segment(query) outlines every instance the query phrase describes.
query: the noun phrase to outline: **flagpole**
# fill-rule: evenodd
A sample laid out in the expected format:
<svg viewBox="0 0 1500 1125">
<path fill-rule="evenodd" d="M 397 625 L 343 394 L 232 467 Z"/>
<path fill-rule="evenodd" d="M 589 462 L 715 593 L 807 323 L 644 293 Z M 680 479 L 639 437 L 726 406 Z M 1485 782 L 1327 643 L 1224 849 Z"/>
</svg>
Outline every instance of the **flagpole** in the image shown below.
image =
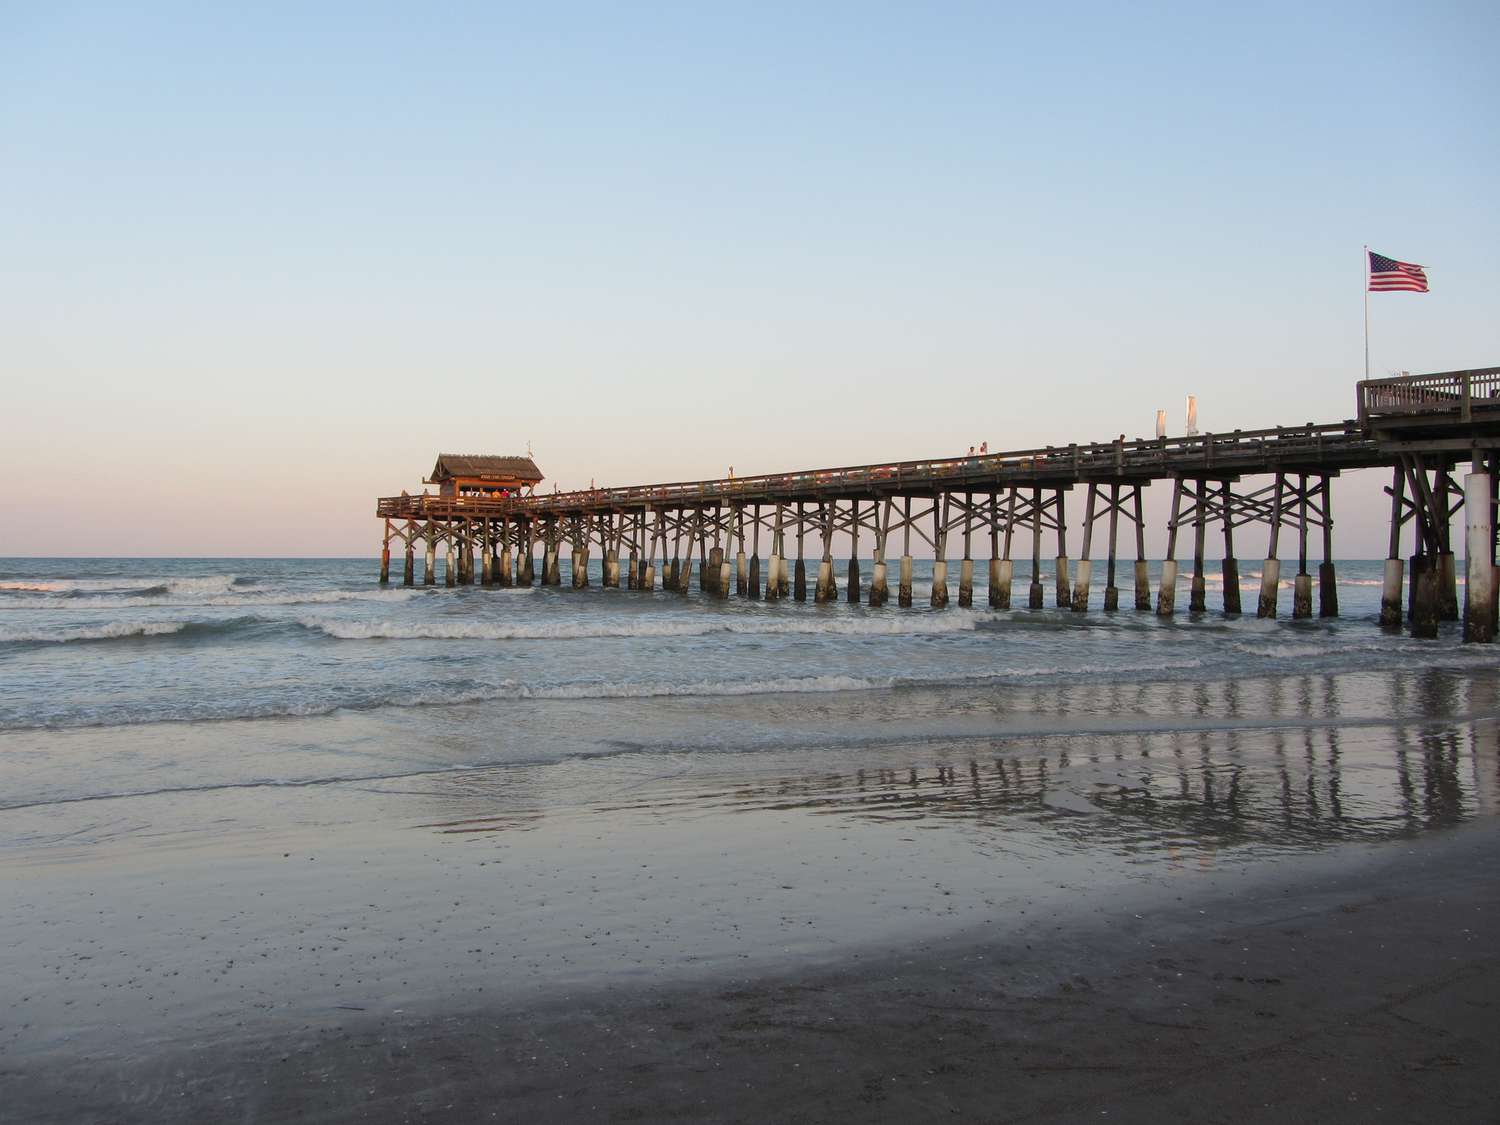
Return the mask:
<svg viewBox="0 0 1500 1125">
<path fill-rule="evenodd" d="M 1364 305 L 1364 345 L 1365 379 L 1368 380 L 1370 376 L 1369 345 L 1369 305 L 1368 301 L 1369 285 L 1369 248 L 1366 244 L 1363 248 L 1363 280 L 1362 284 Z"/>
</svg>

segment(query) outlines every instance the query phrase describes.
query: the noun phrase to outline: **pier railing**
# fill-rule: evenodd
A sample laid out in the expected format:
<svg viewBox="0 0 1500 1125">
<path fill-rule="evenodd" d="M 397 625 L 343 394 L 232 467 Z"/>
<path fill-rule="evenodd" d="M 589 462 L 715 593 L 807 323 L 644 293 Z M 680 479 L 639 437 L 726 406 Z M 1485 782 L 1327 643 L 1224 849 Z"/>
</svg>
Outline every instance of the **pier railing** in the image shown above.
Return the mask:
<svg viewBox="0 0 1500 1125">
<path fill-rule="evenodd" d="M 1357 467 L 1378 462 L 1377 446 L 1353 420 L 1341 423 L 1074 445 L 709 480 L 584 490 L 500 499 L 421 496 L 386 497 L 378 500 L 376 515 L 387 518 L 448 518 L 510 515 L 537 511 L 634 509 L 656 505 L 688 505 L 726 501 L 815 500 L 854 494 L 919 494 L 925 489 L 956 490 L 970 483 L 976 491 L 1032 482 L 1054 486 L 1065 480 L 1160 478 L 1179 472 L 1252 472 L 1272 466 L 1305 463 L 1310 467 Z"/>
<path fill-rule="evenodd" d="M 1500 367 L 1484 368 L 1367 380 L 1358 383 L 1359 422 L 1366 429 L 1374 417 L 1406 417 L 1424 415 L 1450 415 L 1457 421 L 1466 423 L 1472 420 L 1474 410 L 1500 410 Z"/>
</svg>

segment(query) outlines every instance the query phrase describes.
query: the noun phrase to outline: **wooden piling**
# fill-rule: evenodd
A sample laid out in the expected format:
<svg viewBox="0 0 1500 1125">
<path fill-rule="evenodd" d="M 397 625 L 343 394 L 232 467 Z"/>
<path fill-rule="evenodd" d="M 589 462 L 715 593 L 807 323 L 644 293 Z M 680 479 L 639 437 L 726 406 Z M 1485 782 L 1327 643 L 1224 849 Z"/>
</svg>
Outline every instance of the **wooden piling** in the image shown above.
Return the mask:
<svg viewBox="0 0 1500 1125">
<path fill-rule="evenodd" d="M 933 507 L 934 533 L 933 539 L 934 549 L 934 559 L 929 603 L 932 608 L 945 608 L 949 601 L 947 581 L 946 540 L 948 520 L 948 494 L 945 493 L 940 500 L 935 497 Z"/>
<path fill-rule="evenodd" d="M 408 537 L 404 549 L 403 572 L 403 586 L 412 587 L 415 583 L 415 569 L 414 550 L 411 541 Z"/>
<path fill-rule="evenodd" d="M 1284 475 L 1277 471 L 1273 493 L 1273 500 L 1269 521 L 1270 526 L 1267 558 L 1263 564 L 1261 584 L 1257 612 L 1258 618 L 1272 618 L 1276 617 L 1280 577 L 1280 566 L 1278 557 L 1279 535 L 1283 506 Z"/>
<path fill-rule="evenodd" d="M 820 505 L 819 519 L 821 542 L 821 553 L 815 589 L 815 603 L 825 604 L 837 598 L 837 587 L 833 572 L 831 549 L 834 513 L 834 502 L 830 501 Z"/>
<path fill-rule="evenodd" d="M 804 545 L 805 521 L 804 506 L 800 501 L 797 505 L 796 517 L 797 521 L 797 553 L 794 578 L 793 593 L 794 601 L 805 602 L 807 597 Z"/>
<path fill-rule="evenodd" d="M 1041 525 L 1042 513 L 1041 490 L 1034 487 L 1032 491 L 1031 507 L 1032 559 L 1031 580 L 1028 595 L 1028 606 L 1032 609 L 1041 609 L 1044 604 L 1044 592 L 1040 577 Z"/>
<path fill-rule="evenodd" d="M 973 564 L 971 552 L 971 539 L 973 504 L 972 493 L 966 493 L 964 497 L 963 538 L 963 552 L 960 571 L 958 595 L 958 603 L 960 607 L 967 608 L 972 606 L 973 598 Z"/>
<path fill-rule="evenodd" d="M 1088 609 L 1092 562 L 1091 558 L 1093 525 L 1095 520 L 1098 485 L 1090 482 L 1087 493 L 1080 555 L 1076 567 L 1076 572 L 1072 591 L 1071 608 L 1074 613 L 1086 613 Z"/>
<path fill-rule="evenodd" d="M 1059 487 L 1055 494 L 1055 514 L 1057 545 L 1057 555 L 1055 559 L 1055 604 L 1057 608 L 1067 608 L 1071 605 L 1070 582 L 1070 561 L 1067 554 L 1066 538 L 1065 491 Z"/>
<path fill-rule="evenodd" d="M 1000 553 L 998 493 L 991 491 L 989 509 L 990 519 L 990 559 L 988 577 L 988 599 L 990 607 L 998 609 L 1009 609 L 1011 600 L 1011 585 L 1012 579 L 1009 552 L 1011 537 L 1011 520 L 1014 510 L 1014 489 L 1010 490 L 1010 515 L 1006 521 L 1004 557 Z"/>
<path fill-rule="evenodd" d="M 846 589 L 846 600 L 850 605 L 860 605 L 862 595 L 859 556 L 860 504 L 857 499 L 851 502 L 850 528 L 851 548 L 847 569 Z"/>
<path fill-rule="evenodd" d="M 1175 558 L 1183 489 L 1182 477 L 1175 477 L 1173 484 L 1172 511 L 1168 525 L 1168 543 L 1163 563 L 1156 611 L 1159 616 L 1172 616 L 1175 610 L 1175 600 L 1178 566 Z"/>
<path fill-rule="evenodd" d="M 1206 482 L 1201 478 L 1196 481 L 1195 496 L 1193 573 L 1190 586 L 1189 613 L 1201 613 L 1206 611 L 1206 580 L 1204 567 L 1206 522 Z"/>
<path fill-rule="evenodd" d="M 1239 573 L 1233 538 L 1234 527 L 1233 492 L 1229 481 L 1225 480 L 1221 486 L 1221 514 L 1224 548 L 1224 556 L 1221 568 L 1223 591 L 1223 608 L 1226 615 L 1239 615 L 1242 611 Z"/>
<path fill-rule="evenodd" d="M 881 512 L 881 507 L 878 500 L 874 516 L 875 542 L 872 571 L 872 578 L 868 598 L 868 605 L 873 608 L 884 606 L 888 600 L 887 543 L 893 501 L 886 496 L 883 506 L 883 518 Z"/>
<path fill-rule="evenodd" d="M 1308 493 L 1307 478 L 1305 474 L 1299 476 L 1298 493 L 1298 546 L 1299 550 L 1298 571 L 1294 581 L 1293 604 L 1293 619 L 1309 618 L 1312 613 L 1312 588 L 1311 577 L 1307 569 L 1308 507 Z"/>
<path fill-rule="evenodd" d="M 1114 612 L 1118 610 L 1117 564 L 1117 532 L 1120 503 L 1120 486 L 1116 483 L 1111 483 L 1110 490 L 1108 532 L 1108 547 L 1106 585 L 1104 595 L 1104 608 L 1106 612 Z"/>
<path fill-rule="evenodd" d="M 1133 505 L 1136 543 L 1136 558 L 1134 566 L 1134 598 L 1136 610 L 1150 612 L 1151 602 L 1148 564 L 1146 560 L 1143 511 L 1142 490 L 1141 485 L 1134 485 Z"/>
<path fill-rule="evenodd" d="M 900 562 L 898 593 L 898 605 L 903 608 L 913 606 L 912 576 L 912 558 L 910 552 L 911 522 L 911 497 L 904 497 L 903 541 L 904 547 Z"/>
</svg>

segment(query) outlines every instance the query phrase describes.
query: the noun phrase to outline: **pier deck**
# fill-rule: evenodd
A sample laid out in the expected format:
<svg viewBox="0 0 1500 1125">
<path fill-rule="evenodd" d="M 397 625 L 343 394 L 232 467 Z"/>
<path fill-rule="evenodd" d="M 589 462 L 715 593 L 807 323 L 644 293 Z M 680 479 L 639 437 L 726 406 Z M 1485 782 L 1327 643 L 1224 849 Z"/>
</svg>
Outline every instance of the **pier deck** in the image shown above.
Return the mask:
<svg viewBox="0 0 1500 1125">
<path fill-rule="evenodd" d="M 1156 612 L 1174 613 L 1178 533 L 1192 532 L 1194 573 L 1189 609 L 1203 611 L 1204 534 L 1212 524 L 1224 535 L 1225 612 L 1240 612 L 1234 530 L 1262 523 L 1270 533 L 1258 614 L 1277 614 L 1280 533 L 1295 533 L 1298 547 L 1293 615 L 1312 614 L 1309 533 L 1321 533 L 1320 614 L 1336 615 L 1329 480 L 1346 470 L 1391 470 L 1391 542 L 1382 620 L 1390 626 L 1401 622 L 1401 534 L 1408 523 L 1414 528 L 1409 617 L 1418 635 L 1434 635 L 1438 619 L 1458 617 L 1450 519 L 1467 505 L 1469 571 L 1465 636 L 1478 641 L 1494 637 L 1494 544 L 1497 454 L 1500 450 L 1500 367 L 1362 381 L 1357 386 L 1357 417 L 1343 422 L 1125 441 L 1110 441 L 773 474 L 505 497 L 405 495 L 380 498 L 375 514 L 385 521 L 381 577 L 388 581 L 391 543 L 405 547 L 404 583 L 413 584 L 415 546 L 426 546 L 425 583 L 434 583 L 437 543 L 447 546 L 447 584 L 474 582 L 474 551 L 481 551 L 483 585 L 535 582 L 534 545 L 543 544 L 542 583 L 559 584 L 558 553 L 564 540 L 573 548 L 572 584 L 587 585 L 589 551 L 599 546 L 604 585 L 622 586 L 620 553 L 628 553 L 625 587 L 655 589 L 655 559 L 661 558 L 664 588 L 688 592 L 694 544 L 698 545 L 700 591 L 726 597 L 732 588 L 726 549 L 735 551 L 733 592 L 745 597 L 806 597 L 805 543 L 812 536 L 820 548 L 816 601 L 838 596 L 830 549 L 834 533 L 852 538 L 846 596 L 860 601 L 859 538 L 867 532 L 873 545 L 869 605 L 885 604 L 888 536 L 902 536 L 900 604 L 910 605 L 911 537 L 926 543 L 936 558 L 931 604 L 946 605 L 949 536 L 962 536 L 959 604 L 972 601 L 972 547 L 988 538 L 991 606 L 1009 608 L 1014 545 L 1031 546 L 1030 606 L 1042 605 L 1039 571 L 1043 533 L 1056 536 L 1056 604 L 1087 611 L 1095 523 L 1108 523 L 1105 609 L 1117 609 L 1116 566 L 1120 523 L 1135 531 L 1135 606 L 1148 610 L 1141 492 L 1154 482 L 1171 482 L 1173 498 Z M 1086 489 L 1081 555 L 1070 573 L 1066 495 L 1076 488 Z M 761 532 L 770 538 L 766 582 L 760 576 Z M 795 538 L 795 582 L 786 574 L 788 536 Z M 1463 483 L 1453 473 L 1463 460 L 1473 464 Z M 1256 488 L 1242 487 L 1245 478 L 1269 478 Z"/>
</svg>

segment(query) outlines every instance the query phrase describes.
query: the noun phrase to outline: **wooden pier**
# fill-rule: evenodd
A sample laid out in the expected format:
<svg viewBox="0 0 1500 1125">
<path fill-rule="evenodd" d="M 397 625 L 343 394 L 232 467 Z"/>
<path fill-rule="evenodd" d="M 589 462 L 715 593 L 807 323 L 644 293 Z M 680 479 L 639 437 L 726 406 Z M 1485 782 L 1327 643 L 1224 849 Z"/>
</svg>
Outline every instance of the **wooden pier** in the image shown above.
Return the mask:
<svg viewBox="0 0 1500 1125">
<path fill-rule="evenodd" d="M 384 522 L 380 582 L 389 582 L 392 544 L 404 553 L 403 584 L 415 585 L 415 555 L 424 549 L 423 583 L 435 584 L 438 547 L 446 552 L 445 584 L 473 584 L 477 553 L 482 586 L 559 585 L 562 545 L 571 549 L 573 586 L 585 587 L 596 548 L 604 587 L 690 592 L 695 551 L 698 589 L 704 596 L 807 600 L 811 570 L 813 600 L 885 605 L 889 599 L 891 549 L 896 549 L 897 604 L 912 605 L 913 537 L 934 554 L 930 605 L 949 604 L 949 559 L 958 554 L 957 601 L 972 605 L 975 550 L 987 559 L 989 605 L 1011 608 L 1017 560 L 1030 570 L 1023 603 L 1037 609 L 1048 601 L 1040 578 L 1044 548 L 1055 545 L 1053 605 L 1088 612 L 1097 554 L 1103 565 L 1102 609 L 1118 610 L 1125 563 L 1135 610 L 1175 613 L 1179 548 L 1192 542 L 1189 612 L 1206 611 L 1205 545 L 1208 534 L 1223 535 L 1223 612 L 1241 614 L 1236 533 L 1254 526 L 1266 547 L 1256 614 L 1278 615 L 1283 549 L 1296 554 L 1292 615 L 1319 616 L 1337 616 L 1330 480 L 1345 471 L 1388 471 L 1392 515 L 1380 622 L 1435 637 L 1440 620 L 1460 618 L 1451 522 L 1462 511 L 1466 537 L 1465 640 L 1491 642 L 1496 632 L 1495 528 L 1500 449 L 1500 367 L 1359 382 L 1356 419 L 1329 424 L 1085 444 L 768 475 L 544 494 L 532 492 L 540 474 L 528 458 L 441 457 L 432 479 L 441 494 L 381 498 L 376 513 Z M 1153 608 L 1146 559 L 1142 491 L 1156 481 L 1172 485 L 1167 549 Z M 853 546 L 845 575 L 835 575 L 831 548 L 835 534 L 847 534 Z M 1071 507 L 1082 542 L 1077 562 L 1068 559 L 1069 494 L 1084 493 Z M 1412 555 L 1404 562 L 1400 544 L 1409 525 Z M 868 546 L 868 581 L 861 562 Z"/>
</svg>

